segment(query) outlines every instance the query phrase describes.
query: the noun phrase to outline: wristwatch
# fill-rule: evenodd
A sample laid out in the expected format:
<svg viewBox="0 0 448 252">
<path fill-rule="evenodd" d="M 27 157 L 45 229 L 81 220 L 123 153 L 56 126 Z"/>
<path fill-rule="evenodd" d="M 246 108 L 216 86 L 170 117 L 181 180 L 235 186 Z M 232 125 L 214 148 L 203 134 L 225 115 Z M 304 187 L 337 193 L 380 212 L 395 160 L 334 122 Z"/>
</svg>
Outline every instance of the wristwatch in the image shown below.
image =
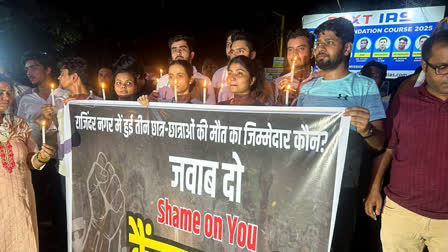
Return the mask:
<svg viewBox="0 0 448 252">
<path fill-rule="evenodd" d="M 367 135 L 363 137 L 365 139 L 370 137 L 374 135 L 374 127 L 372 126 L 373 125 L 369 123 L 368 135 L 367 133 Z"/>
</svg>

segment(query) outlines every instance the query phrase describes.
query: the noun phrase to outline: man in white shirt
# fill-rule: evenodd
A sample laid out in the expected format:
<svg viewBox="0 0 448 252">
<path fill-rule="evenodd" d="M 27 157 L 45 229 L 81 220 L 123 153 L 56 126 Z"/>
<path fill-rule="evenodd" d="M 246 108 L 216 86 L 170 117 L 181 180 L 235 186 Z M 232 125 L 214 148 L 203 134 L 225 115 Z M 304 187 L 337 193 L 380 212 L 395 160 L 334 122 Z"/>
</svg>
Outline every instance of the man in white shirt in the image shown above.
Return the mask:
<svg viewBox="0 0 448 252">
<path fill-rule="evenodd" d="M 29 80 L 34 87 L 31 93 L 24 95 L 20 100 L 17 114 L 28 122 L 32 129 L 32 137 L 38 146 L 42 146 L 42 139 L 40 123 L 45 119 L 41 112 L 41 107 L 48 104 L 52 105 L 51 84 L 54 84 L 54 96 L 61 96 L 67 92 L 58 87 L 55 77 L 59 72 L 56 67 L 55 61 L 52 56 L 45 52 L 29 52 L 24 55 L 22 59 L 26 74 Z M 65 199 L 65 193 L 60 182 L 60 177 L 57 171 L 58 163 L 56 159 L 52 159 L 46 166 L 45 170 L 39 174 L 33 174 L 33 184 L 35 185 L 36 197 L 37 199 L 46 197 L 44 191 L 46 186 L 50 186 L 50 194 L 51 200 L 54 204 L 52 208 L 53 225 L 55 226 L 55 230 L 58 235 L 58 240 L 62 243 L 61 246 L 65 247 L 66 236 Z M 56 147 L 57 141 L 57 134 L 56 129 L 47 129 L 46 138 L 46 143 Z M 37 206 L 39 210 L 39 203 Z"/>
<path fill-rule="evenodd" d="M 184 35 L 177 35 L 171 38 L 170 38 L 168 43 L 170 50 L 171 56 L 171 60 L 184 60 L 188 61 L 192 64 L 195 54 L 193 50 L 193 44 L 194 42 L 192 38 Z M 212 84 L 211 80 L 206 76 L 198 72 L 195 66 L 193 66 L 193 71 L 194 69 L 193 75 L 195 79 L 200 79 L 206 81 L 208 98 L 206 104 L 216 104 L 216 98 L 214 90 Z M 158 86 L 158 88 L 163 88 L 161 87 L 169 86 L 169 78 L 168 74 L 164 74 L 160 79 Z"/>
</svg>

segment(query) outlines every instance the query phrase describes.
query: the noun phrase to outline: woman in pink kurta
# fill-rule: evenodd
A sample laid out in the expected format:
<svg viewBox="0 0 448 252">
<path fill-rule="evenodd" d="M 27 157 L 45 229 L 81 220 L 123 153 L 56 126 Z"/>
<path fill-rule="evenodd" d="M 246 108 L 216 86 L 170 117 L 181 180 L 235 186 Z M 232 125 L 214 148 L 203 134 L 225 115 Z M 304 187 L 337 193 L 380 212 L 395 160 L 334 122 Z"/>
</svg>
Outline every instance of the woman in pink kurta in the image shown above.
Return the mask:
<svg viewBox="0 0 448 252">
<path fill-rule="evenodd" d="M 54 153 L 54 148 L 45 144 L 40 152 L 31 137 L 31 128 L 24 119 L 11 115 L 5 115 L 4 113 L 12 100 L 11 95 L 11 87 L 6 79 L 0 78 L 0 190 L 0 251 L 17 252 L 29 252 L 38 251 L 38 237 L 37 222 L 34 192 L 31 180 L 31 174 L 30 169 L 42 169 L 46 163 Z"/>
</svg>

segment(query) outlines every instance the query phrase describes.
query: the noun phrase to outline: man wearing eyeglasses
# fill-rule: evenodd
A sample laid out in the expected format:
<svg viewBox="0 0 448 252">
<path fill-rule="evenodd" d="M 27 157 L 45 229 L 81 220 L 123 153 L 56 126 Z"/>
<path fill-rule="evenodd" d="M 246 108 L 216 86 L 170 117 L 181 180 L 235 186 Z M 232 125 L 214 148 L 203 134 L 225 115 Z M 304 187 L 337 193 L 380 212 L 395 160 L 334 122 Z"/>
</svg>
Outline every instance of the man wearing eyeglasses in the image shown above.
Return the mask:
<svg viewBox="0 0 448 252">
<path fill-rule="evenodd" d="M 322 23 L 314 32 L 317 37 L 316 45 L 314 53 L 317 65 L 322 72 L 323 76 L 304 85 L 299 95 L 297 106 L 314 107 L 346 107 L 345 116 L 351 116 L 351 127 L 348 142 L 345 165 L 342 177 L 342 181 L 332 243 L 332 251 L 351 251 L 354 238 L 357 211 L 361 206 L 360 188 L 363 184 L 359 179 L 363 164 L 370 162 L 363 153 L 370 150 L 382 151 L 385 139 L 383 129 L 383 121 L 385 114 L 380 95 L 376 83 L 372 79 L 352 73 L 348 71 L 349 60 L 354 38 L 354 28 L 352 22 L 344 18 L 336 18 Z"/>
<path fill-rule="evenodd" d="M 405 91 L 393 100 L 388 111 L 386 123 L 386 132 L 388 139 L 388 144 L 380 165 L 371 182 L 371 189 L 365 205 L 365 213 L 375 220 L 378 215 L 382 215 L 381 239 L 384 251 L 422 251 L 423 247 L 427 246 L 429 251 L 448 251 L 448 80 L 448 31 L 441 31 L 428 38 L 423 45 L 421 66 L 426 75 L 426 80 L 423 85 Z M 390 182 L 384 189 L 386 196 L 384 202 L 380 193 L 383 177 L 390 163 Z"/>
<path fill-rule="evenodd" d="M 184 35 L 177 35 L 171 38 L 170 38 L 168 43 L 171 55 L 171 60 L 184 60 L 188 61 L 192 64 L 195 54 L 193 47 L 194 42 L 192 38 Z M 194 73 L 193 74 L 194 78 L 206 81 L 207 93 L 207 97 L 206 104 L 216 104 L 216 98 L 213 86 L 211 80 L 206 76 L 198 72 L 195 66 L 193 66 Z M 169 86 L 169 78 L 168 74 L 164 74 L 160 79 L 158 86 L 159 89 L 166 86 Z"/>
</svg>

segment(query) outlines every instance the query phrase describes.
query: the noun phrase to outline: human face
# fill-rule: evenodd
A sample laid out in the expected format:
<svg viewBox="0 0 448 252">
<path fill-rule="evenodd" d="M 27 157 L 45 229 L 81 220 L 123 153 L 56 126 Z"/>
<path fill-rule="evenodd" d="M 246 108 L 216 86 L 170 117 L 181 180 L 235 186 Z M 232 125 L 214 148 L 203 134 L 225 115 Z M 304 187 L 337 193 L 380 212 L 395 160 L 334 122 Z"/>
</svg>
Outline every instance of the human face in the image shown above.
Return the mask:
<svg viewBox="0 0 448 252">
<path fill-rule="evenodd" d="M 135 77 L 129 73 L 125 72 L 123 73 L 118 73 L 115 78 L 114 89 L 118 97 L 123 98 L 131 97 L 137 93 L 137 87 L 135 81 Z"/>
<path fill-rule="evenodd" d="M 387 44 L 387 40 L 383 39 L 382 38 L 379 42 L 379 49 L 382 50 L 386 49 Z"/>
<path fill-rule="evenodd" d="M 401 39 L 400 38 L 398 45 L 398 49 L 400 50 L 404 50 L 407 44 L 407 42 L 405 40 Z"/>
<path fill-rule="evenodd" d="M 231 55 L 230 56 L 232 42 L 231 40 L 231 36 L 228 36 L 226 42 L 226 54 L 228 59 L 230 59 Z"/>
<path fill-rule="evenodd" d="M 237 95 L 246 95 L 250 93 L 250 86 L 254 84 L 255 80 L 255 76 L 251 78 L 249 73 L 241 64 L 237 63 L 232 63 L 228 68 L 227 82 L 230 88 L 231 92 Z"/>
<path fill-rule="evenodd" d="M 333 31 L 326 30 L 320 33 L 316 42 L 315 56 L 318 67 L 323 71 L 330 71 L 335 69 L 342 64 L 344 64 L 344 56 L 348 56 L 350 52 L 352 47 L 352 43 L 347 43 L 344 45 L 341 39 L 337 37 Z"/>
<path fill-rule="evenodd" d="M 238 40 L 236 41 L 235 41 L 231 44 L 230 57 L 232 59 L 237 56 L 243 55 L 250 58 L 250 50 L 246 41 L 244 40 Z"/>
<path fill-rule="evenodd" d="M 74 81 L 73 80 L 73 75 L 74 74 L 70 75 L 68 69 L 61 69 L 60 74 L 58 78 L 60 85 L 63 89 L 67 89 L 72 85 Z"/>
<path fill-rule="evenodd" d="M 172 60 L 185 60 L 191 62 L 192 58 L 192 56 L 187 43 L 185 40 L 182 40 L 172 43 L 170 50 L 171 50 L 171 54 Z"/>
<path fill-rule="evenodd" d="M 6 111 L 12 101 L 13 97 L 13 92 L 10 85 L 8 83 L 4 82 L 0 82 L 0 113 L 2 113 Z"/>
<path fill-rule="evenodd" d="M 447 100 L 448 98 L 448 74 L 437 75 L 434 69 L 426 64 L 426 62 L 422 60 L 422 68 L 425 72 L 427 85 L 426 87 L 428 91 L 433 95 L 442 99 Z M 437 43 L 432 46 L 432 55 L 428 62 L 430 65 L 437 67 L 443 66 L 448 67 L 448 44 Z"/>
<path fill-rule="evenodd" d="M 313 56 L 313 50 L 310 46 L 306 37 L 300 36 L 302 37 L 293 38 L 288 40 L 287 47 L 287 59 L 290 66 L 292 66 L 293 62 L 295 56 L 296 58 L 295 65 L 296 69 L 299 69 L 307 67 L 308 69 L 311 65 L 312 64 L 310 62 Z"/>
<path fill-rule="evenodd" d="M 362 40 L 360 43 L 360 48 L 361 50 L 365 50 L 367 47 L 368 42 L 366 40 Z"/>
<path fill-rule="evenodd" d="M 51 70 L 52 69 L 47 68 L 46 70 L 45 67 L 35 60 L 27 60 L 25 64 L 25 71 L 28 78 L 33 85 L 39 85 L 45 82 L 45 80 L 49 77 Z"/>
<path fill-rule="evenodd" d="M 97 79 L 98 83 L 105 83 L 108 87 L 113 81 L 113 74 L 111 69 L 107 68 L 100 68 L 98 72 L 98 74 Z"/>
<path fill-rule="evenodd" d="M 427 39 L 426 37 L 422 37 L 421 39 L 420 37 L 419 44 L 419 49 L 422 49 L 422 46 Z"/>
<path fill-rule="evenodd" d="M 169 82 L 172 89 L 174 89 L 175 80 L 177 80 L 176 90 L 178 95 L 184 95 L 189 94 L 189 88 L 192 83 L 193 83 L 194 79 L 194 77 L 189 77 L 185 69 L 182 65 L 174 64 L 169 67 L 169 72 L 168 70 L 169 78 Z"/>
<path fill-rule="evenodd" d="M 380 87 L 382 83 L 382 73 L 380 68 L 374 66 L 370 66 L 368 70 L 368 76 L 366 77 L 372 78 L 376 83 L 378 87 Z"/>
</svg>

